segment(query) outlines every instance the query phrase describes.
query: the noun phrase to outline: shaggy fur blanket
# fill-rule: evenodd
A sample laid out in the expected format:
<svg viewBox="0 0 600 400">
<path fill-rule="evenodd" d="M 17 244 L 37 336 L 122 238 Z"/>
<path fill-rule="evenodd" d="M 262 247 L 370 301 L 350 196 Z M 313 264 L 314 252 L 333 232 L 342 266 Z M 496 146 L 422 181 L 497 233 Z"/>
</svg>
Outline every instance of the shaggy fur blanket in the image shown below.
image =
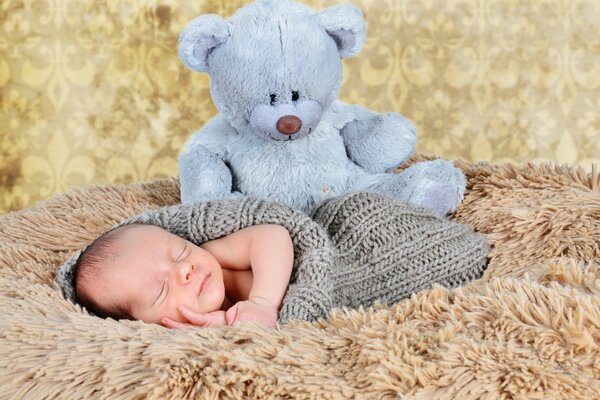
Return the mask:
<svg viewBox="0 0 600 400">
<path fill-rule="evenodd" d="M 176 179 L 121 186 L 110 185 L 71 190 L 26 210 L 0 216 L 0 398 L 271 398 L 335 398 L 498 399 L 502 398 L 585 399 L 600 398 L 600 176 L 595 172 L 588 174 L 582 169 L 544 165 L 493 165 L 456 163 L 468 177 L 468 194 L 453 218 L 484 234 L 492 249 L 490 263 L 483 277 L 463 287 L 451 290 L 439 287 L 419 292 L 397 305 L 355 310 L 334 309 L 326 319 L 315 322 L 293 321 L 273 331 L 254 324 L 209 329 L 171 330 L 137 321 L 120 322 L 92 317 L 64 298 L 54 281 L 58 266 L 110 226 L 143 211 L 177 203 L 179 190 Z"/>
</svg>

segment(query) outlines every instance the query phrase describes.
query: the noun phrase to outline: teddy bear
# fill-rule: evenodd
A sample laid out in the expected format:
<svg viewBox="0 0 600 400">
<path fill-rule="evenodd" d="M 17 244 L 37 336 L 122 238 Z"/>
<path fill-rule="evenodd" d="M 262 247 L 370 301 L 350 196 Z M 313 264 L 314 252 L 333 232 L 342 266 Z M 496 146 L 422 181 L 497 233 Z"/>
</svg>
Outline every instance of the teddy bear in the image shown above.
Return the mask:
<svg viewBox="0 0 600 400">
<path fill-rule="evenodd" d="M 329 198 L 353 191 L 369 191 L 382 193 L 445 215 L 455 210 L 463 198 L 466 184 L 463 173 L 449 162 L 439 159 L 415 163 L 398 174 L 392 171 L 410 158 L 415 151 L 416 129 L 409 120 L 394 112 L 378 113 L 357 105 L 347 104 L 337 99 L 342 80 L 342 59 L 356 55 L 365 45 L 366 25 L 361 9 L 349 4 L 336 5 L 317 12 L 305 5 L 288 0 L 258 0 L 239 9 L 227 19 L 214 14 L 201 15 L 187 24 L 179 37 L 179 55 L 184 64 L 193 71 L 206 72 L 210 75 L 212 99 L 219 112 L 189 139 L 179 158 L 182 203 L 242 196 L 253 196 L 282 203 L 305 212 Z"/>
</svg>

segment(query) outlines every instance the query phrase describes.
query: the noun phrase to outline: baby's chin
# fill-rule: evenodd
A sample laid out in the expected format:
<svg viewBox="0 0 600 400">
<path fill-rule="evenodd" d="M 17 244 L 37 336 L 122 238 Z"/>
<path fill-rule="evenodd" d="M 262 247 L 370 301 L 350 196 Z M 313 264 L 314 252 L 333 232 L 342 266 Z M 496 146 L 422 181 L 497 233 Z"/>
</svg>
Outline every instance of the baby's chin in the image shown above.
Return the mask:
<svg viewBox="0 0 600 400">
<path fill-rule="evenodd" d="M 225 290 L 224 285 L 222 280 L 214 280 L 211 278 L 207 283 L 205 287 L 199 295 L 197 301 L 198 299 L 198 306 L 203 310 L 205 310 L 201 312 L 211 312 L 215 311 L 220 310 L 222 306 L 225 299 Z"/>
<path fill-rule="evenodd" d="M 199 295 L 195 298 L 188 297 L 185 302 L 182 302 L 174 305 L 173 309 L 169 310 L 165 315 L 161 315 L 155 322 L 153 317 L 152 321 L 142 318 L 135 318 L 148 322 L 154 322 L 159 324 L 163 317 L 167 317 L 173 320 L 184 323 L 189 322 L 179 311 L 177 307 L 182 305 L 197 313 L 208 313 L 221 310 L 225 299 L 225 288 L 222 280 L 209 280 Z"/>
<path fill-rule="evenodd" d="M 208 313 L 221 310 L 223 304 L 225 299 L 225 291 L 223 286 L 219 287 L 219 284 L 209 285 L 203 291 L 197 299 L 197 301 L 186 305 L 189 309 L 198 313 Z M 172 318 L 180 322 L 188 322 L 176 309 L 176 318 Z"/>
</svg>

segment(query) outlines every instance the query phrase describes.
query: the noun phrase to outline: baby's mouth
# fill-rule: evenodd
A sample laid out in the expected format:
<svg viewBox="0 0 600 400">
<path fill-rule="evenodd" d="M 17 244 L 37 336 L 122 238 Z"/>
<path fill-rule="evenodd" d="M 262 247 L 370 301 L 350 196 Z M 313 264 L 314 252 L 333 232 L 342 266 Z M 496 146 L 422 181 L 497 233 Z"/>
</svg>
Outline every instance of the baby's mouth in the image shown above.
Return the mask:
<svg viewBox="0 0 600 400">
<path fill-rule="evenodd" d="M 203 291 L 212 274 L 207 274 L 209 275 L 205 276 L 203 280 L 199 286 L 198 292 L 197 295 L 198 298 Z"/>
</svg>

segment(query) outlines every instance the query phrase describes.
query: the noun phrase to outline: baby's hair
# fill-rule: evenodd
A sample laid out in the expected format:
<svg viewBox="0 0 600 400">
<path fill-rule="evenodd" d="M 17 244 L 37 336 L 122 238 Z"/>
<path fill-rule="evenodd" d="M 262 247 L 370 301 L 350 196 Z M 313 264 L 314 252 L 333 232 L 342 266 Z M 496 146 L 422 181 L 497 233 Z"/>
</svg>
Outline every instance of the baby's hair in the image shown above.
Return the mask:
<svg viewBox="0 0 600 400">
<path fill-rule="evenodd" d="M 132 224 L 117 227 L 108 231 L 96 239 L 87 247 L 86 247 L 77 260 L 75 266 L 74 285 L 77 301 L 81 306 L 85 307 L 88 311 L 101 318 L 126 319 L 134 319 L 128 310 L 127 306 L 115 304 L 105 305 L 101 305 L 95 302 L 92 297 L 89 289 L 85 289 L 86 285 L 98 281 L 100 276 L 109 268 L 106 262 L 114 258 L 117 251 L 116 244 L 119 238 L 127 229 L 135 226 L 145 224 Z"/>
</svg>

